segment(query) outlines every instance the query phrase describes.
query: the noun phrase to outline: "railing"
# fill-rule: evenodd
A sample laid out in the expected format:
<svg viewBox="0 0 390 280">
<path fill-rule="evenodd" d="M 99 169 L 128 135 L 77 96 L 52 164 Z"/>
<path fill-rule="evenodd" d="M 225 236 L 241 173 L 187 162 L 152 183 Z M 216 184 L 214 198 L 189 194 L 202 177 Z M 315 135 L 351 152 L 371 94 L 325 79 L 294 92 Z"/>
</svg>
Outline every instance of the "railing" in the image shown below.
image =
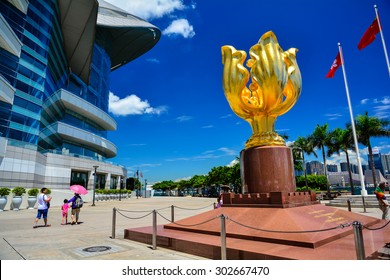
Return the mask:
<svg viewBox="0 0 390 280">
<path fill-rule="evenodd" d="M 116 215 L 118 213 L 122 216 L 128 219 L 142 219 L 152 214 L 152 249 L 157 250 L 157 215 L 158 215 L 165 220 L 179 226 L 186 227 L 192 227 L 208 223 L 216 219 L 220 219 L 220 224 L 221 260 L 227 260 L 226 221 L 227 219 L 240 226 L 253 230 L 275 233 L 288 234 L 294 233 L 295 234 L 314 233 L 319 232 L 330 231 L 338 229 L 343 229 L 352 226 L 354 235 L 357 260 L 365 260 L 365 253 L 363 235 L 363 228 L 374 231 L 382 229 L 390 224 L 390 220 L 383 226 L 376 228 L 372 228 L 362 225 L 358 220 L 351 223 L 347 223 L 328 228 L 315 230 L 292 231 L 272 230 L 253 227 L 234 220 L 222 214 L 211 219 L 195 224 L 182 224 L 175 222 L 175 208 L 183 210 L 198 210 L 210 207 L 210 205 L 201 208 L 193 209 L 178 207 L 173 205 L 164 208 L 156 209 L 149 211 L 132 211 L 114 208 L 113 207 L 112 226 L 112 238 L 115 239 Z M 167 208 L 171 208 L 171 219 L 164 217 L 159 211 Z M 124 214 L 125 212 L 138 213 L 147 213 L 137 217 L 130 217 Z M 215 208 L 215 202 L 212 207 Z"/>
</svg>

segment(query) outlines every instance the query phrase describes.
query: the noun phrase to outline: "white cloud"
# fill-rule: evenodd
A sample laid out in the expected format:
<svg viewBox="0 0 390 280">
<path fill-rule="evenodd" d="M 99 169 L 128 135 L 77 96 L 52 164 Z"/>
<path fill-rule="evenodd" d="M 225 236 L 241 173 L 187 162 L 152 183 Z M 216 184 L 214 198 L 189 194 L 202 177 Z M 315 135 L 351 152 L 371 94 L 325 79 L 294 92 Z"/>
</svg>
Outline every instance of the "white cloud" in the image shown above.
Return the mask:
<svg viewBox="0 0 390 280">
<path fill-rule="evenodd" d="M 146 20 L 150 20 L 156 18 L 161 18 L 167 15 L 169 15 L 176 11 L 184 10 L 187 7 L 184 5 L 182 0 L 133 0 L 129 1 L 117 0 L 108 0 L 106 1 L 126 11 L 131 14 L 135 15 L 141 18 Z"/>
<path fill-rule="evenodd" d="M 189 24 L 188 20 L 186 19 L 177 19 L 172 22 L 165 30 L 163 30 L 162 34 L 170 36 L 173 35 L 180 35 L 184 37 L 185 38 L 191 38 L 195 36 L 195 34 L 193 26 Z"/>
<path fill-rule="evenodd" d="M 375 98 L 373 102 L 375 103 L 373 104 L 382 104 L 386 105 L 390 104 L 390 97 L 386 96 L 381 99 Z"/>
<path fill-rule="evenodd" d="M 234 159 L 234 160 L 230 162 L 227 166 L 230 167 L 232 167 L 239 163 L 239 160 L 238 159 Z"/>
<path fill-rule="evenodd" d="M 167 17 L 177 18 L 180 16 L 175 13 L 189 9 L 195 9 L 197 5 L 193 4 L 189 6 L 184 5 L 182 0 L 133 0 L 129 1 L 117 0 L 106 0 L 110 3 L 124 10 L 133 15 L 137 16 L 141 18 L 149 21 L 153 19 Z M 175 19 L 163 32 L 164 35 L 172 36 L 173 35 L 175 36 L 179 35 L 185 38 L 192 38 L 195 34 L 193 26 L 189 24 L 188 19 Z"/>
<path fill-rule="evenodd" d="M 336 120 L 344 115 L 340 114 L 341 113 L 328 113 L 330 114 L 325 114 L 326 117 L 330 120 Z"/>
<path fill-rule="evenodd" d="M 176 121 L 181 122 L 185 122 L 193 119 L 193 117 L 184 115 L 182 116 L 180 116 L 176 118 Z"/>
<path fill-rule="evenodd" d="M 333 154 L 330 158 L 327 158 L 327 164 L 333 164 L 340 165 L 341 162 L 346 162 L 346 156 L 345 152 L 340 152 L 340 155 L 336 154 L 337 153 Z M 367 149 L 359 149 L 360 161 L 362 165 L 366 165 L 368 164 L 366 159 L 367 157 Z M 357 165 L 357 157 L 355 151 L 356 150 L 348 150 L 348 154 L 349 158 L 351 164 L 353 164 Z"/>
<path fill-rule="evenodd" d="M 154 58 L 149 58 L 145 60 L 151 63 L 159 64 L 160 62 L 158 59 Z"/>
<path fill-rule="evenodd" d="M 385 105 L 381 106 L 377 106 L 373 108 L 373 109 L 375 113 L 375 117 L 380 118 L 388 118 L 390 109 L 390 105 Z"/>
<path fill-rule="evenodd" d="M 115 93 L 110 92 L 109 97 L 109 112 L 110 112 L 117 116 L 137 115 L 148 114 L 155 114 L 159 115 L 166 111 L 166 108 L 162 106 L 155 108 L 151 107 L 147 100 L 143 101 L 137 96 L 133 94 L 126 97 L 122 99 L 114 94 Z"/>
<path fill-rule="evenodd" d="M 390 104 L 390 97 L 387 96 L 385 97 L 381 100 L 382 103 L 386 105 Z"/>
<path fill-rule="evenodd" d="M 219 158 L 227 156 L 237 156 L 237 152 L 231 149 L 225 147 L 221 147 L 216 150 L 209 150 L 204 152 L 199 155 L 197 155 L 185 157 L 171 158 L 165 160 L 171 162 L 178 161 L 195 161 L 213 159 Z"/>
<path fill-rule="evenodd" d="M 360 102 L 360 104 L 364 105 L 368 103 L 369 101 L 369 99 L 365 98 L 367 99 L 362 99 Z"/>
</svg>

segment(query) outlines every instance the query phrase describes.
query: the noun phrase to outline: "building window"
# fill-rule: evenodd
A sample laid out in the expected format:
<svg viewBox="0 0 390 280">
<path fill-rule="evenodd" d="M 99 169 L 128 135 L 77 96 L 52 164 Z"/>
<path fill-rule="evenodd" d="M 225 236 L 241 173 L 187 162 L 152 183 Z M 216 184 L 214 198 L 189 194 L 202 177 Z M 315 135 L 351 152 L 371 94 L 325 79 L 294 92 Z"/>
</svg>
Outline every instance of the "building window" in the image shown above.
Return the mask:
<svg viewBox="0 0 390 280">
<path fill-rule="evenodd" d="M 87 189 L 88 177 L 88 172 L 77 171 L 73 171 L 72 169 L 71 176 L 70 185 L 81 185 Z"/>
</svg>

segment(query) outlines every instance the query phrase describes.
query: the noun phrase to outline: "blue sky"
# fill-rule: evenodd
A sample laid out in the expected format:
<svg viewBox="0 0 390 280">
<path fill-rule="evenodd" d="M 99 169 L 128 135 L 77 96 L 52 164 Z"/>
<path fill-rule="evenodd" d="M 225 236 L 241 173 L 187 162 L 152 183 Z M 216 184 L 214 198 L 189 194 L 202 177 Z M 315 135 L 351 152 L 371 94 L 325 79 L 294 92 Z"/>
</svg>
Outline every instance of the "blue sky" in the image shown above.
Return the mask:
<svg viewBox="0 0 390 280">
<path fill-rule="evenodd" d="M 299 136 L 309 136 L 318 124 L 329 124 L 330 129 L 343 128 L 350 119 L 342 70 L 340 66 L 332 80 L 324 78 L 338 52 L 338 43 L 342 43 L 346 73 L 354 116 L 368 112 L 370 116 L 388 117 L 390 110 L 390 79 L 380 34 L 372 44 L 362 50 L 358 50 L 357 45 L 363 34 L 375 18 L 374 3 L 378 6 L 384 37 L 390 47 L 390 2 L 386 0 L 338 0 L 316 1 L 309 0 L 277 1 L 226 0 L 222 1 L 196 0 L 192 1 L 180 0 L 108 0 L 113 4 L 152 23 L 162 31 L 161 39 L 153 49 L 130 63 L 112 72 L 111 77 L 110 112 L 118 124 L 117 132 L 109 132 L 109 139 L 118 146 L 118 155 L 110 161 L 127 167 L 129 176 L 139 169 L 148 183 L 169 180 L 189 179 L 193 175 L 207 174 L 212 167 L 228 165 L 237 157 L 252 133 L 250 125 L 232 112 L 224 95 L 222 84 L 222 69 L 221 46 L 230 45 L 247 53 L 265 32 L 273 30 L 283 51 L 293 47 L 298 49 L 297 60 L 302 76 L 302 91 L 299 100 L 291 110 L 277 119 L 275 126 L 276 132 L 287 134 L 292 142 Z M 389 138 L 373 138 L 372 145 L 382 153 L 390 153 Z M 367 164 L 367 148 L 359 146 L 362 164 Z M 328 158 L 329 163 L 345 162 L 345 155 Z M 352 153 L 352 161 L 356 162 L 356 158 Z M 318 161 L 323 161 L 319 152 Z"/>
</svg>

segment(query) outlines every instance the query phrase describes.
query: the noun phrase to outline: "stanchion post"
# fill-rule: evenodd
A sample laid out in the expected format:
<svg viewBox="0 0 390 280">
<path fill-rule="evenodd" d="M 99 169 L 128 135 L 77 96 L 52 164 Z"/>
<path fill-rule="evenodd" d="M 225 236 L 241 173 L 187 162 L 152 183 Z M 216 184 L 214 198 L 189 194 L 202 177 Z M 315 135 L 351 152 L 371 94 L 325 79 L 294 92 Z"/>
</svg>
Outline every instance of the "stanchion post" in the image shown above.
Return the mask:
<svg viewBox="0 0 390 280">
<path fill-rule="evenodd" d="M 351 212 L 351 201 L 349 198 L 347 201 L 348 207 L 348 211 Z"/>
<path fill-rule="evenodd" d="M 359 260 L 364 260 L 365 258 L 364 242 L 363 240 L 362 227 L 361 223 L 357 221 L 355 221 L 352 223 L 354 231 L 354 236 L 356 251 L 358 261 Z"/>
<path fill-rule="evenodd" d="M 362 199 L 363 207 L 365 214 L 367 211 L 366 210 L 365 197 L 366 196 L 362 195 Z"/>
<path fill-rule="evenodd" d="M 157 214 L 156 210 L 153 210 L 153 228 L 152 245 L 152 249 L 155 250 L 157 249 Z"/>
<path fill-rule="evenodd" d="M 216 203 L 214 201 L 213 205 L 213 209 L 216 209 Z"/>
<path fill-rule="evenodd" d="M 174 222 L 175 218 L 174 220 L 174 205 L 171 205 L 171 222 Z"/>
<path fill-rule="evenodd" d="M 116 235 L 115 231 L 116 225 L 116 208 L 113 208 L 112 224 L 112 239 L 115 239 L 115 235 Z"/>
<path fill-rule="evenodd" d="M 226 228 L 225 217 L 223 214 L 220 216 L 221 220 L 221 260 L 225 260 L 227 259 L 226 250 Z"/>
</svg>

